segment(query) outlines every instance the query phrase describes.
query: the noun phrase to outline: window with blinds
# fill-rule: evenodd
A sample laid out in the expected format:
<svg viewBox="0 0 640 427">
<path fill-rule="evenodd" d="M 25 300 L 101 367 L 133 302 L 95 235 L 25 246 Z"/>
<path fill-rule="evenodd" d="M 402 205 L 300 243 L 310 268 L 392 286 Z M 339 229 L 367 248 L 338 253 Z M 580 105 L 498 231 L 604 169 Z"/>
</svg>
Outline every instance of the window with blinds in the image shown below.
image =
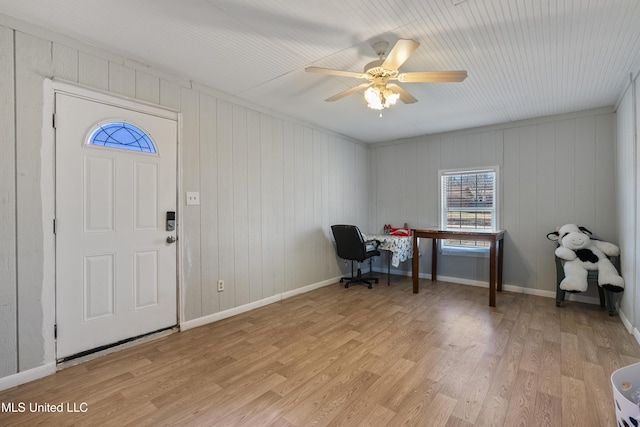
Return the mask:
<svg viewBox="0 0 640 427">
<path fill-rule="evenodd" d="M 441 171 L 440 175 L 441 189 L 441 227 L 449 229 L 473 230 L 488 229 L 496 229 L 497 223 L 497 195 L 496 188 L 497 168 L 474 170 Z M 442 243 L 444 249 L 481 249 L 489 246 L 489 242 L 448 239 Z"/>
</svg>

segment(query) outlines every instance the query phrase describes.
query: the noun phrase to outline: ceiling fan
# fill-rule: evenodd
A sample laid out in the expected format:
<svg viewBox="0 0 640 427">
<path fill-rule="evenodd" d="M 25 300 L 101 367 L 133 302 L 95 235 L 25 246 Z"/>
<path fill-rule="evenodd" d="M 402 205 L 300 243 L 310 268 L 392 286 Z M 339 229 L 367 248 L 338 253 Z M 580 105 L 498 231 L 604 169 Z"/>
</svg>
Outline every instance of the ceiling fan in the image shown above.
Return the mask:
<svg viewBox="0 0 640 427">
<path fill-rule="evenodd" d="M 398 69 L 420 45 L 417 41 L 406 39 L 399 39 L 383 60 L 389 44 L 385 41 L 379 41 L 372 44 L 373 49 L 380 58 L 365 65 L 363 73 L 315 67 L 307 67 L 304 71 L 315 73 L 363 79 L 368 81 L 346 90 L 326 99 L 327 102 L 333 102 L 353 93 L 365 90 L 365 95 L 369 108 L 380 110 L 394 105 L 399 98 L 405 104 L 414 103 L 418 100 L 397 84 L 388 81 L 396 81 L 408 83 L 413 82 L 462 82 L 467 76 L 467 72 L 463 70 L 451 71 L 429 71 L 400 73 Z"/>
</svg>

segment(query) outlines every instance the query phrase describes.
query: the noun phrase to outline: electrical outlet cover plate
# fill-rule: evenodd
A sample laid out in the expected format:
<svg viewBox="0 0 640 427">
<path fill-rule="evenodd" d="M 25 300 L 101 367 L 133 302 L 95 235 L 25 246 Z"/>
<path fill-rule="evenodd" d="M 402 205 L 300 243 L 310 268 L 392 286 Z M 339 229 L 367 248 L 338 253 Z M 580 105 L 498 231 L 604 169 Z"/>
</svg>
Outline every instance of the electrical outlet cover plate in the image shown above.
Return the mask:
<svg viewBox="0 0 640 427">
<path fill-rule="evenodd" d="M 186 205 L 199 205 L 200 203 L 199 196 L 199 192 L 186 192 Z"/>
</svg>

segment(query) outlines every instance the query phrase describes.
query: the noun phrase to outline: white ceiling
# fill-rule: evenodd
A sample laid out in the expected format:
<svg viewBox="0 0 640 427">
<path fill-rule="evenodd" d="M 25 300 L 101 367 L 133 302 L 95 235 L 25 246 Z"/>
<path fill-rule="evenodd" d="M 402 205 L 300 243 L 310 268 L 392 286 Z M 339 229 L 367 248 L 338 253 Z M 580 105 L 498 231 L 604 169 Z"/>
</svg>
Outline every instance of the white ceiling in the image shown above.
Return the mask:
<svg viewBox="0 0 640 427">
<path fill-rule="evenodd" d="M 366 142 L 376 142 L 614 105 L 640 64 L 640 0 L 126 0 L 0 0 L 1 13 L 150 65 L 245 100 Z M 403 87 L 420 101 L 406 106 L 400 103 L 384 112 L 382 117 L 368 108 L 360 92 L 330 104 L 322 100 L 362 82 L 353 78 L 304 73 L 304 67 L 313 66 L 358 71 L 377 57 L 370 44 L 385 39 L 392 47 L 398 38 L 414 39 L 422 45 L 399 70 L 404 71 L 468 70 L 468 77 L 463 83 L 402 83 Z"/>
</svg>

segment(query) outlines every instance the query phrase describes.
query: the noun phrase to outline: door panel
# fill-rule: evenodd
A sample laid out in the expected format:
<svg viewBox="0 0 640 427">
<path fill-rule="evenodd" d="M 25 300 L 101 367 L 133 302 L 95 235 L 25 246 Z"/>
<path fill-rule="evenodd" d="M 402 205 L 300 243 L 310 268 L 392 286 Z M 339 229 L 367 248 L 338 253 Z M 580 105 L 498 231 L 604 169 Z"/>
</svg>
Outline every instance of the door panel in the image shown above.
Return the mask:
<svg viewBox="0 0 640 427">
<path fill-rule="evenodd" d="M 83 290 L 85 297 L 83 303 L 84 307 L 84 321 L 88 321 L 108 316 L 114 315 L 114 278 L 115 254 L 103 254 L 105 255 L 84 256 Z"/>
<path fill-rule="evenodd" d="M 176 234 L 165 230 L 165 213 L 176 210 L 176 193 L 177 124 L 175 120 L 63 93 L 56 93 L 56 294 L 57 358 L 61 359 L 82 352 L 175 325 L 177 321 L 176 245 L 167 242 L 167 238 Z M 96 126 L 107 121 L 126 122 L 144 130 L 156 145 L 156 153 L 145 153 L 111 147 L 88 145 L 87 139 Z"/>
<path fill-rule="evenodd" d="M 158 170 L 157 165 L 147 163 L 135 162 L 134 189 L 134 204 L 135 230 L 153 230 L 158 228 L 158 218 L 157 214 L 158 210 Z"/>
<path fill-rule="evenodd" d="M 157 274 L 158 270 L 158 251 L 142 251 L 135 254 L 135 284 L 134 284 L 136 300 L 135 301 L 135 309 L 147 307 L 157 304 L 158 287 L 159 287 Z"/>
<path fill-rule="evenodd" d="M 114 231 L 114 213 L 115 209 L 114 200 L 114 161 L 110 158 L 91 156 L 84 156 L 84 230 L 87 232 L 97 232 Z"/>
</svg>

